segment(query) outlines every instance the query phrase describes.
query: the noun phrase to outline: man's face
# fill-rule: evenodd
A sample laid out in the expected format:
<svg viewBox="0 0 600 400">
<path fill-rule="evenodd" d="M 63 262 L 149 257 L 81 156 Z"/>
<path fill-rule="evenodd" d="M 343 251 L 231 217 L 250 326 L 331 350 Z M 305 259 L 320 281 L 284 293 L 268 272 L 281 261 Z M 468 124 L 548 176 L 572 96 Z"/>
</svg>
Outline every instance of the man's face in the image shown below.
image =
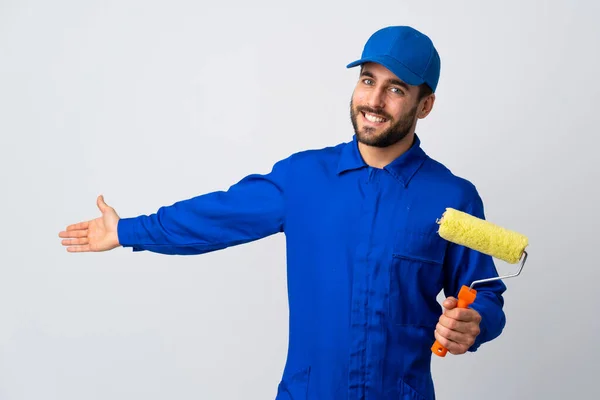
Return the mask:
<svg viewBox="0 0 600 400">
<path fill-rule="evenodd" d="M 386 147 L 398 142 L 408 135 L 415 127 L 417 111 L 419 104 L 419 87 L 408 85 L 400 80 L 391 71 L 379 64 L 366 62 L 363 66 L 359 80 L 353 94 L 350 107 L 352 122 L 358 141 L 370 146 L 379 147 Z"/>
</svg>

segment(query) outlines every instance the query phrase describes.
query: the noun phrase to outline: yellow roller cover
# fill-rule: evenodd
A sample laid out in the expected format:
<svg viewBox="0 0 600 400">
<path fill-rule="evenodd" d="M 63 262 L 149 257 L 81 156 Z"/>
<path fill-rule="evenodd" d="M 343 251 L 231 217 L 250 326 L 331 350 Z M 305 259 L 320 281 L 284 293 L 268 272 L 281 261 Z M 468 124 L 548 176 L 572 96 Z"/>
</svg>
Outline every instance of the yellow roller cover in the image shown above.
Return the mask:
<svg viewBox="0 0 600 400">
<path fill-rule="evenodd" d="M 513 264 L 520 260 L 524 250 L 528 244 L 528 238 L 521 234 L 501 227 L 494 224 L 461 211 L 451 208 L 447 208 L 438 222 L 440 226 L 438 232 L 441 237 L 451 242 L 476 250 L 480 252 Z"/>
</svg>

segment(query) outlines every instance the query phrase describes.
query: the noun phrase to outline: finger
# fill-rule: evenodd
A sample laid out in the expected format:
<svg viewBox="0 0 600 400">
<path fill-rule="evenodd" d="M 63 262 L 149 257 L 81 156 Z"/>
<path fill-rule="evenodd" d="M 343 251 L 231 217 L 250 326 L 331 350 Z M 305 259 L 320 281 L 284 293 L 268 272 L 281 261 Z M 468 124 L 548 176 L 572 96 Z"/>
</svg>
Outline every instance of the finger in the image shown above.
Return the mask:
<svg viewBox="0 0 600 400">
<path fill-rule="evenodd" d="M 65 239 L 61 241 L 62 245 L 68 246 L 75 245 L 85 245 L 89 244 L 89 241 L 87 237 L 83 238 L 73 239 Z"/>
<path fill-rule="evenodd" d="M 448 298 L 444 300 L 443 304 L 444 308 L 449 309 L 453 309 L 458 306 L 458 301 L 456 298 L 452 297 L 448 297 Z"/>
<path fill-rule="evenodd" d="M 89 223 L 89 221 L 84 221 L 86 222 L 81 222 L 67 226 L 66 231 L 79 230 L 88 229 Z"/>
<path fill-rule="evenodd" d="M 462 354 L 466 352 L 468 348 L 464 345 L 451 340 L 443 336 L 439 332 L 435 331 L 434 334 L 437 341 L 443 346 L 452 354 Z"/>
<path fill-rule="evenodd" d="M 469 332 L 469 323 L 450 317 L 444 314 L 445 315 L 440 316 L 438 323 L 449 330 L 456 331 L 461 333 L 465 333 Z"/>
<path fill-rule="evenodd" d="M 461 334 L 468 335 L 473 341 L 480 333 L 480 326 L 478 321 L 474 321 L 466 322 L 447 317 L 443 315 L 440 318 L 438 324 L 445 328 L 456 332 Z"/>
<path fill-rule="evenodd" d="M 439 323 L 438 323 L 435 330 L 443 337 L 449 340 L 459 344 L 470 346 L 474 343 L 475 337 L 468 333 L 463 333 L 458 331 L 452 330 L 446 327 Z"/>
<path fill-rule="evenodd" d="M 74 252 L 72 253 L 79 252 L 89 252 L 90 250 L 90 248 L 89 243 L 88 245 L 78 246 L 74 246 L 68 247 L 65 249 L 69 252 Z"/>
<path fill-rule="evenodd" d="M 109 209 L 109 206 L 105 203 L 103 195 L 99 195 L 97 199 L 97 205 L 101 212 L 104 213 Z"/>
<path fill-rule="evenodd" d="M 472 309 L 466 308 L 453 308 L 455 309 L 445 311 L 443 314 L 450 318 L 465 322 L 480 322 L 481 318 L 478 312 Z"/>
<path fill-rule="evenodd" d="M 59 237 L 64 238 L 74 238 L 87 237 L 88 233 L 87 229 L 83 230 L 81 230 L 63 231 L 59 233 Z"/>
</svg>

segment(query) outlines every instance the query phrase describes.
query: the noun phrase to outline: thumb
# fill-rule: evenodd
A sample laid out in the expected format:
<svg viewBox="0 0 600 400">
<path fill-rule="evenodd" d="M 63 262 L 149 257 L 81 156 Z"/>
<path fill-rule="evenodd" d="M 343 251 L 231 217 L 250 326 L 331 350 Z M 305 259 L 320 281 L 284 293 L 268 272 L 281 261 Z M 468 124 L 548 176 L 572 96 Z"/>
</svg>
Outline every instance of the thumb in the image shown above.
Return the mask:
<svg viewBox="0 0 600 400">
<path fill-rule="evenodd" d="M 97 199 L 97 205 L 100 210 L 103 214 L 109 209 L 108 205 L 105 203 L 103 195 L 99 195 Z"/>
<path fill-rule="evenodd" d="M 452 297 L 449 297 L 445 299 L 443 303 L 444 308 L 448 309 L 449 310 L 457 307 L 458 304 L 458 300 L 456 298 Z"/>
</svg>

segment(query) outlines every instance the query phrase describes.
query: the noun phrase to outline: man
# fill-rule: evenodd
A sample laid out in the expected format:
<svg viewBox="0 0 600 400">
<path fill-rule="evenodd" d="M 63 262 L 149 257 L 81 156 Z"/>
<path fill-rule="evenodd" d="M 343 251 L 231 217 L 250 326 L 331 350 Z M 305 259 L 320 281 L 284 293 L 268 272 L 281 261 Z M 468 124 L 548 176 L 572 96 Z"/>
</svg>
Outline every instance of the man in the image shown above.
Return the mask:
<svg viewBox="0 0 600 400">
<path fill-rule="evenodd" d="M 437 233 L 436 219 L 450 206 L 484 219 L 483 204 L 474 186 L 426 155 L 415 132 L 417 120 L 426 117 L 433 109 L 440 68 L 440 58 L 429 37 L 410 27 L 398 26 L 381 29 L 369 37 L 360 59 L 347 67 L 360 66 L 360 76 L 351 100 L 351 117 L 355 132 L 352 141 L 323 149 L 302 151 L 276 163 L 270 173 L 249 175 L 225 191 L 210 193 L 160 208 L 155 215 L 121 219 L 100 195 L 97 201 L 102 217 L 73 225 L 59 235 L 68 251 L 104 251 L 120 246 L 166 254 L 200 254 L 255 240 L 280 232 L 286 236 L 289 313 L 289 344 L 287 360 L 276 399 L 435 399 L 430 367 L 431 346 L 436 339 L 454 355 L 472 351 L 501 334 L 505 321 L 502 309 L 505 286 L 499 280 L 479 287 L 477 299 L 469 309 L 458 309 L 455 297 L 461 285 L 483 278 L 498 276 L 491 257 L 445 241 Z M 435 297 L 443 290 L 447 297 L 443 311 Z"/>
</svg>

